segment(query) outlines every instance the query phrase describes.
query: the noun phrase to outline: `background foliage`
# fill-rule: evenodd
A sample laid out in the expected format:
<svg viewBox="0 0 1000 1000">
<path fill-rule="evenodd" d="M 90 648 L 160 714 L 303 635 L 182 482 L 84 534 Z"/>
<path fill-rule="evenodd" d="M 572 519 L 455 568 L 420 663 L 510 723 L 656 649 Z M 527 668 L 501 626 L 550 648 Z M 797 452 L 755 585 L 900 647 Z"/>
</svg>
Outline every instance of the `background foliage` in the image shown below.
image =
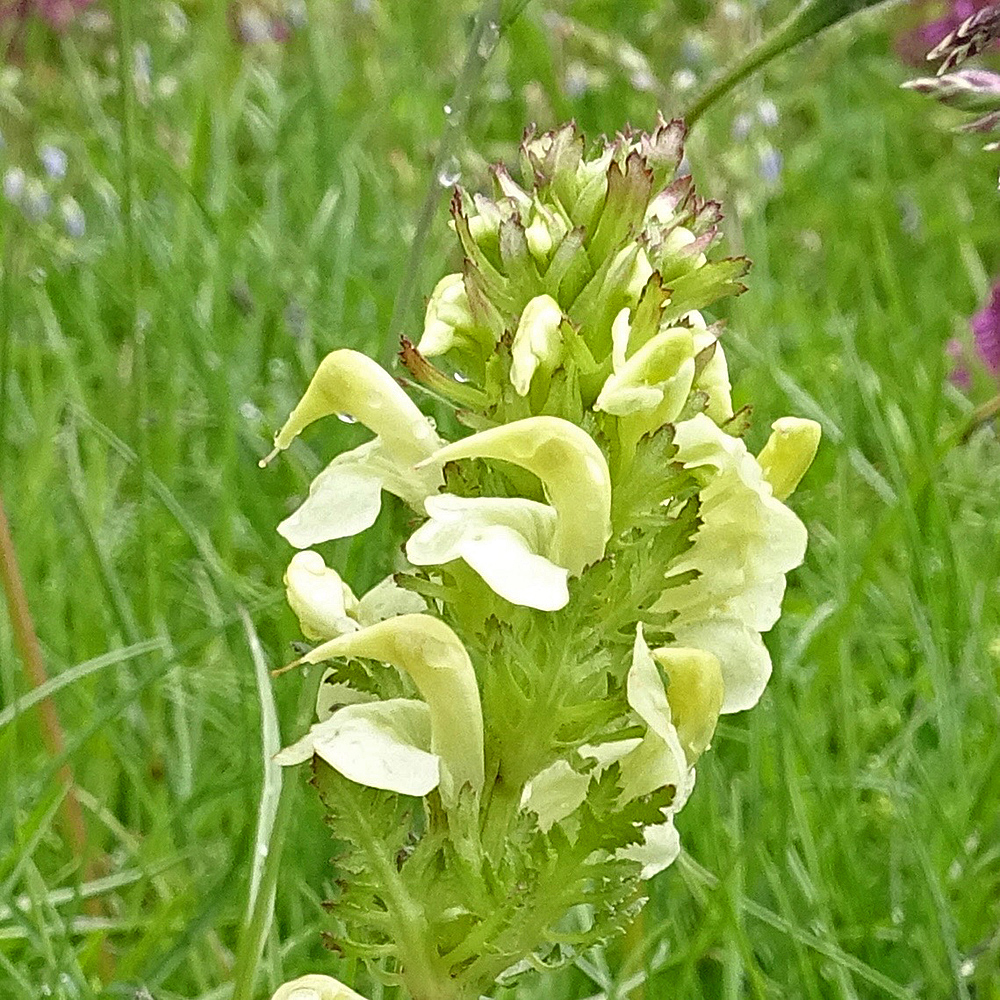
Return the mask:
<svg viewBox="0 0 1000 1000">
<path fill-rule="evenodd" d="M 239 11 L 214 2 L 128 4 L 91 8 L 62 33 L 38 19 L 2 26 L 10 43 L 0 83 L 3 174 L 23 170 L 27 193 L 0 201 L 0 481 L 66 740 L 61 759 L 43 751 L 7 615 L 0 616 L 0 996 L 228 998 L 258 844 L 269 698 L 255 676 L 290 659 L 296 627 L 279 585 L 290 552 L 273 530 L 324 460 L 354 440 L 354 428 L 324 426 L 265 472 L 256 463 L 326 350 L 347 345 L 391 357 L 390 317 L 442 134 L 456 144 L 440 180 L 482 187 L 488 161 L 510 158 L 524 125 L 575 119 L 592 135 L 678 111 L 697 84 L 787 10 L 789 2 L 535 0 L 508 28 L 459 120 L 446 113 L 477 10 L 471 3 L 318 0 L 291 7 L 282 41 L 250 41 Z M 687 853 L 654 883 L 644 919 L 624 943 L 544 982 L 521 986 L 518 997 L 1000 998 L 1000 446 L 991 427 L 954 449 L 946 441 L 989 390 L 982 372 L 969 400 L 948 384 L 944 341 L 964 331 L 1000 261 L 996 171 L 974 142 L 942 131 L 956 116 L 904 91 L 890 33 L 906 14 L 899 7 L 858 18 L 777 63 L 710 111 L 693 132 L 688 156 L 700 190 L 724 201 L 729 251 L 753 258 L 749 293 L 724 308 L 737 403 L 755 402 L 754 446 L 786 411 L 821 420 L 826 443 L 794 503 L 812 533 L 807 564 L 793 576 L 784 618 L 768 639 L 777 671 L 760 707 L 725 721 L 679 824 Z M 283 857 L 254 997 L 297 973 L 324 968 L 354 980 L 321 945 L 332 852 L 318 806 L 299 771 L 290 772 Z M 393 511 L 358 541 L 334 544 L 331 558 L 360 593 L 393 567 Z M 59 827 L 59 763 L 72 766 L 94 856 L 87 876 Z M 443 187 L 415 283 L 421 297 L 455 261 Z M 294 735 L 300 679 L 289 674 L 272 685 L 286 743 Z M 67 152 L 65 176 L 38 161 L 47 144 Z M 401 319 L 416 334 L 420 297 Z M 382 987 L 363 978 L 356 984 L 377 999 Z"/>
</svg>

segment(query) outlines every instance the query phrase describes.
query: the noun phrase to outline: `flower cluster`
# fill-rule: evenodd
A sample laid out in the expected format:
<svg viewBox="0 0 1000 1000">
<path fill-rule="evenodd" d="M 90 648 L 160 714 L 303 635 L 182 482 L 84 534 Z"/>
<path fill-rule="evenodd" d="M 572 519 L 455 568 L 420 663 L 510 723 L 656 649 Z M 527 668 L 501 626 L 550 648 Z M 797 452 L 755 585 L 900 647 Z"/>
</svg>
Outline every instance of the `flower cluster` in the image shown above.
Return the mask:
<svg viewBox="0 0 1000 1000">
<path fill-rule="evenodd" d="M 419 343 L 404 341 L 401 356 L 414 384 L 451 411 L 445 435 L 381 366 L 354 350 L 336 350 L 326 357 L 274 443 L 280 452 L 314 421 L 336 413 L 367 427 L 373 439 L 337 457 L 316 477 L 303 504 L 277 529 L 298 550 L 285 575 L 288 597 L 306 638 L 317 643 L 301 661 L 326 664 L 316 726 L 278 758 L 287 765 L 313 758 L 315 778 L 338 840 L 347 844 L 334 912 L 340 951 L 393 962 L 394 973 L 413 998 L 473 998 L 522 971 L 557 963 L 623 928 L 642 902 L 642 880 L 669 865 L 680 850 L 674 819 L 693 789 L 696 761 L 709 746 L 720 714 L 748 709 L 758 701 L 772 669 L 761 635 L 777 621 L 787 573 L 804 558 L 807 531 L 784 502 L 810 464 L 820 437 L 815 422 L 784 417 L 756 458 L 742 440 L 749 414 L 734 411 L 720 326 L 708 324 L 700 310 L 743 289 L 744 258 L 708 259 L 720 218 L 719 205 L 696 196 L 690 176 L 675 176 L 683 154 L 684 123 L 661 121 L 651 133 L 625 133 L 589 152 L 574 125 L 524 138 L 518 180 L 497 165 L 493 197 L 456 190 L 451 210 L 464 264 L 433 289 Z M 372 526 L 387 493 L 411 509 L 416 526 L 405 543 L 406 568 L 359 599 L 313 547 Z M 301 995 L 342 996 L 335 981 L 316 979 Z"/>
<path fill-rule="evenodd" d="M 964 22 L 992 4 L 996 0 L 947 0 L 943 3 L 939 0 L 912 0 L 911 5 L 926 21 L 917 28 L 902 35 L 897 41 L 897 50 L 902 57 L 914 65 L 920 65 L 927 53 L 936 47 L 949 35 L 960 27 Z"/>
<path fill-rule="evenodd" d="M 904 87 L 932 96 L 943 103 L 976 114 L 974 120 L 958 127 L 958 131 L 985 134 L 1000 132 L 1000 74 L 982 69 L 955 69 L 962 63 L 1000 41 L 1000 3 L 990 3 L 964 20 L 927 54 L 927 60 L 940 60 L 935 77 L 914 79 L 903 83 Z M 992 141 L 983 146 L 986 151 L 1000 150 L 1000 141 Z"/>
<path fill-rule="evenodd" d="M 0 21 L 11 19 L 23 19 L 34 13 L 56 30 L 64 30 L 73 22 L 79 13 L 91 5 L 92 0 L 14 0 L 0 9 Z"/>
</svg>

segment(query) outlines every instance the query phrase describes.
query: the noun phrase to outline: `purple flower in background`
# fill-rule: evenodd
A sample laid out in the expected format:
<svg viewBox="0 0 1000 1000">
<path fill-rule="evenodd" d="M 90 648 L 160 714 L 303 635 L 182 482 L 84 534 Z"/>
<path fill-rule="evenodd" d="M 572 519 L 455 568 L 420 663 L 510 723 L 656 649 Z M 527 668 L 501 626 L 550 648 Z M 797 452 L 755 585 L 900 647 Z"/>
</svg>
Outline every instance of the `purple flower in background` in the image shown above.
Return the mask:
<svg viewBox="0 0 1000 1000">
<path fill-rule="evenodd" d="M 952 338 L 945 344 L 945 352 L 951 360 L 953 366 L 949 377 L 952 383 L 960 389 L 967 391 L 972 388 L 972 379 L 967 365 L 966 346 L 957 338 Z"/>
<path fill-rule="evenodd" d="M 308 21 L 307 10 L 302 0 L 288 0 L 282 5 L 273 0 L 262 0 L 255 2 L 231 2 L 228 8 L 230 25 L 237 41 L 246 46 L 255 46 L 270 42 L 280 43 L 287 41 L 295 30 L 305 27 Z"/>
<path fill-rule="evenodd" d="M 943 4 L 939 2 L 930 3 L 926 0 L 912 0 L 911 5 L 926 13 L 931 9 L 940 14 L 915 30 L 906 33 L 897 39 L 896 48 L 901 58 L 914 65 L 923 65 L 927 53 L 937 45 L 949 34 L 954 31 L 967 19 L 997 0 L 949 0 Z"/>
<path fill-rule="evenodd" d="M 977 353 L 986 366 L 994 376 L 1000 377 L 1000 279 L 994 284 L 989 302 L 971 318 L 971 327 Z"/>
<path fill-rule="evenodd" d="M 78 13 L 91 5 L 92 0 L 16 0 L 12 3 L 4 3 L 0 9 L 0 21 L 12 18 L 23 20 L 34 13 L 56 30 L 65 30 L 75 18 Z"/>
</svg>

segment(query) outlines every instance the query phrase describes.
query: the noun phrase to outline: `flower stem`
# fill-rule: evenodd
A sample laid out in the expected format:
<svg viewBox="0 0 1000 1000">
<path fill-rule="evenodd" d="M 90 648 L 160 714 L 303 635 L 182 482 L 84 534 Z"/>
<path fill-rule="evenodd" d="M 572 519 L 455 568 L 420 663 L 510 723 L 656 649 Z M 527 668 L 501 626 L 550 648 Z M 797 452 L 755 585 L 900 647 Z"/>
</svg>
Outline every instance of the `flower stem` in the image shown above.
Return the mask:
<svg viewBox="0 0 1000 1000">
<path fill-rule="evenodd" d="M 755 71 L 777 57 L 843 19 L 862 10 L 891 0 L 805 0 L 778 27 L 747 52 L 745 56 L 708 85 L 681 114 L 689 126 L 699 119 L 705 111 Z"/>
</svg>

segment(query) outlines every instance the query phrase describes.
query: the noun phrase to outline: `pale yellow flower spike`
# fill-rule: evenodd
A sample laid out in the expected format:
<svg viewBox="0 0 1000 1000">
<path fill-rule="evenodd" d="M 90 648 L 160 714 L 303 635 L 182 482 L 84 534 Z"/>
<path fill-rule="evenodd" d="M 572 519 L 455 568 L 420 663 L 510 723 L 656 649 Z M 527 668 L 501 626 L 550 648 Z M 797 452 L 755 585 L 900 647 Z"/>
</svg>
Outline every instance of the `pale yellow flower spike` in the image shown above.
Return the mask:
<svg viewBox="0 0 1000 1000">
<path fill-rule="evenodd" d="M 785 417 L 777 420 L 772 424 L 772 433 L 768 441 L 757 457 L 765 478 L 772 488 L 774 497 L 782 501 L 792 494 L 814 459 L 821 438 L 821 425 L 815 421 L 803 418 Z"/>
<path fill-rule="evenodd" d="M 484 777 L 482 710 L 473 667 L 463 644 L 448 625 L 426 614 L 404 614 L 331 640 L 310 651 L 300 662 L 317 663 L 337 657 L 354 656 L 374 659 L 393 665 L 411 676 L 431 713 L 431 751 L 440 757 L 442 764 L 441 794 L 446 806 L 454 805 L 462 785 L 469 784 L 477 795 L 483 789 Z"/>
<path fill-rule="evenodd" d="M 442 463 L 465 458 L 485 458 L 509 461 L 535 474 L 542 482 L 547 498 L 556 511 L 558 519 L 553 538 L 551 557 L 555 563 L 568 569 L 572 575 L 579 575 L 585 567 L 601 559 L 611 532 L 611 482 L 607 463 L 601 450 L 586 431 L 564 419 L 551 416 L 534 416 L 478 433 L 446 446 L 435 453 L 432 460 Z"/>
<path fill-rule="evenodd" d="M 275 449 L 261 464 L 266 464 L 276 453 L 287 448 L 303 429 L 316 420 L 333 414 L 350 416 L 374 432 L 398 460 L 414 464 L 428 457 L 440 443 L 430 423 L 391 375 L 375 361 L 360 352 L 341 348 L 328 354 L 321 363 L 302 398 L 275 438 Z"/>
</svg>

